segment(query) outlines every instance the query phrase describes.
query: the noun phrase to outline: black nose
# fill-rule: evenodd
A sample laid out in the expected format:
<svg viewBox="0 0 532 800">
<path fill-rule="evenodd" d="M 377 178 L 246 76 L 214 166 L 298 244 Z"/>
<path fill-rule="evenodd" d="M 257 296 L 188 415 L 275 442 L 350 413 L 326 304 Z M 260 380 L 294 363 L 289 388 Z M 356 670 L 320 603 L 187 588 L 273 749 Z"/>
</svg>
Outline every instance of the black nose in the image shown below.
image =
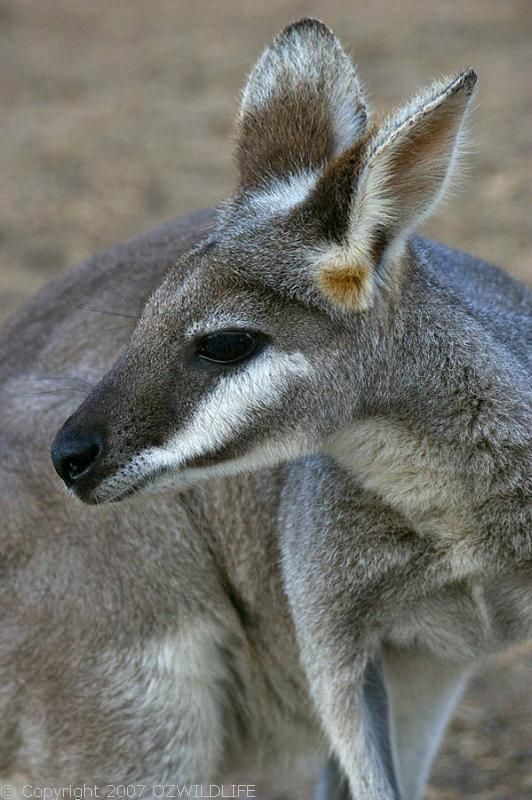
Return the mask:
<svg viewBox="0 0 532 800">
<path fill-rule="evenodd" d="M 53 444 L 51 454 L 54 466 L 58 474 L 69 488 L 74 486 L 78 480 L 88 475 L 96 463 L 103 449 L 103 442 L 100 434 L 94 431 L 65 432 L 60 431 Z"/>
</svg>

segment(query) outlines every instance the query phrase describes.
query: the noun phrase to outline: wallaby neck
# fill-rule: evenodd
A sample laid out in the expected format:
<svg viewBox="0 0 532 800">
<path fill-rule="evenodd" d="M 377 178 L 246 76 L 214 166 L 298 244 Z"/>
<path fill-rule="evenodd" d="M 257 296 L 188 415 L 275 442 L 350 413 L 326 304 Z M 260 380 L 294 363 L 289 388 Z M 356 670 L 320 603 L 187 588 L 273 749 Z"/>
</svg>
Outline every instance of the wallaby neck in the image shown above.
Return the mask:
<svg viewBox="0 0 532 800">
<path fill-rule="evenodd" d="M 419 534 L 455 539 L 487 528 L 497 530 L 494 516 L 511 515 L 511 536 L 530 538 L 530 515 L 517 496 L 530 479 L 529 414 L 526 385 L 518 383 L 514 361 L 487 333 L 468 308 L 445 298 L 445 290 L 421 262 L 410 263 L 411 274 L 400 302 L 401 313 L 375 341 L 373 395 L 363 415 L 331 439 L 325 449 L 364 486 L 401 514 Z"/>
</svg>

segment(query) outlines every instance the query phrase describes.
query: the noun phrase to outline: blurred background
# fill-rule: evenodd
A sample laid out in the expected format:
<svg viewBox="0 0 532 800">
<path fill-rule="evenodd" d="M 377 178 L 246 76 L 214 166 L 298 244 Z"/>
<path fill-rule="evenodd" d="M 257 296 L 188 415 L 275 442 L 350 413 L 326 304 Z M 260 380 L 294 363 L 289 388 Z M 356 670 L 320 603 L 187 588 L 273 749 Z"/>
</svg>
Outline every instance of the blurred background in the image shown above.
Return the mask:
<svg viewBox="0 0 532 800">
<path fill-rule="evenodd" d="M 42 285 L 79 260 L 169 218 L 218 201 L 231 189 L 234 179 L 230 141 L 239 92 L 246 73 L 271 37 L 288 22 L 305 15 L 320 16 L 338 33 L 358 65 L 375 111 L 396 103 L 430 78 L 471 65 L 479 72 L 478 110 L 473 119 L 471 152 L 461 189 L 425 228 L 429 235 L 503 265 L 526 281 L 532 280 L 532 217 L 532 2 L 525 0 L 329 0 L 325 2 L 217 0 L 0 0 L 0 175 L 0 323 Z M 430 785 L 429 800 L 523 800 L 532 796 L 532 652 L 510 653 L 486 667 L 475 679 L 450 728 Z"/>
</svg>

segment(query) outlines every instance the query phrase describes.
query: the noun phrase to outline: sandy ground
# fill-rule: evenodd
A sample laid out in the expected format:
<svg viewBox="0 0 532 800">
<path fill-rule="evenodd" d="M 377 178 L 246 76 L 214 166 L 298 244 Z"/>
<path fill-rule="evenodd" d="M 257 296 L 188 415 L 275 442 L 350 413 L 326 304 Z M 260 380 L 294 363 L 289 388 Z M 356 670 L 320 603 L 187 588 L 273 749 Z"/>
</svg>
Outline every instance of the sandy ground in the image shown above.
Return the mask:
<svg viewBox="0 0 532 800">
<path fill-rule="evenodd" d="M 68 265 L 163 220 L 219 200 L 235 181 L 229 141 L 242 78 L 271 36 L 288 21 L 308 14 L 323 17 L 341 36 L 357 61 L 376 111 L 397 102 L 425 80 L 472 64 L 480 75 L 478 107 L 472 126 L 473 144 L 462 189 L 426 228 L 433 236 L 502 264 L 524 279 L 532 279 L 530 202 L 532 197 L 532 3 L 528 0 L 419 0 L 330 2 L 204 0 L 0 0 L 0 175 L 0 320 Z M 532 654 L 507 655 L 476 677 L 450 728 L 427 795 L 433 800 L 518 800 L 532 797 Z"/>
</svg>

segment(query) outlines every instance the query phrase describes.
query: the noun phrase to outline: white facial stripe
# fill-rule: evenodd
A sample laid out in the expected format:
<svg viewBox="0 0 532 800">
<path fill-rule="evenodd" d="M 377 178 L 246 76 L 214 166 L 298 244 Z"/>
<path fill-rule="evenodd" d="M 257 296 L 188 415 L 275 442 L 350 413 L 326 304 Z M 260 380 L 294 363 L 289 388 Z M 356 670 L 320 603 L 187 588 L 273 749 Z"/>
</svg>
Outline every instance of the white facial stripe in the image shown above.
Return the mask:
<svg viewBox="0 0 532 800">
<path fill-rule="evenodd" d="M 314 444 L 310 438 L 302 432 L 295 432 L 280 439 L 272 439 L 261 444 L 240 457 L 203 467 L 193 467 L 183 470 L 177 474 L 165 473 L 155 477 L 152 483 L 148 484 L 147 490 L 157 491 L 161 489 L 195 485 L 199 482 L 211 479 L 252 472 L 262 469 L 275 466 L 282 462 L 302 456 L 314 449 Z"/>
<path fill-rule="evenodd" d="M 308 452 L 312 445 L 310 438 L 303 433 L 295 432 L 280 439 L 272 439 L 257 446 L 241 457 L 216 464 L 203 468 L 192 468 L 183 471 L 183 477 L 186 482 L 193 482 L 214 477 L 223 477 L 244 472 L 253 472 L 263 468 L 274 466 L 283 461 L 287 461 Z"/>
<path fill-rule="evenodd" d="M 177 472 L 157 474 L 157 470 L 163 465 L 157 460 L 153 466 L 151 451 L 145 451 L 124 470 L 119 472 L 100 485 L 96 493 L 101 503 L 120 495 L 138 480 L 153 474 L 153 479 L 142 490 L 152 492 L 196 485 L 200 482 L 211 479 L 252 472 L 274 466 L 314 451 L 317 445 L 307 433 L 302 431 L 289 434 L 280 439 L 271 439 L 259 445 L 240 457 L 203 467 L 193 467 Z"/>
<path fill-rule="evenodd" d="M 222 377 L 213 392 L 201 401 L 189 422 L 162 447 L 151 448 L 139 455 L 148 470 L 163 467 L 176 467 L 193 458 L 209 455 L 235 438 L 250 419 L 254 411 L 272 406 L 291 379 L 312 374 L 312 366 L 302 353 L 286 354 L 267 351 L 249 364 L 245 371 Z"/>
<path fill-rule="evenodd" d="M 156 474 L 168 468 L 176 472 L 189 460 L 209 455 L 238 437 L 243 427 L 249 422 L 256 411 L 273 406 L 284 388 L 292 381 L 313 374 L 313 367 L 302 353 L 289 354 L 272 351 L 266 351 L 248 365 L 245 371 L 222 377 L 213 392 L 202 400 L 184 429 L 169 439 L 164 446 L 146 449 L 100 485 L 95 494 L 100 502 L 113 499 L 146 478 L 154 477 L 153 483 L 148 485 L 147 490 L 189 485 L 208 478 L 239 473 L 277 464 L 284 460 L 300 456 L 313 448 L 312 438 L 302 431 L 284 435 L 281 439 L 270 438 L 239 458 L 200 468 L 192 467 L 183 469 L 177 474 Z"/>
</svg>

